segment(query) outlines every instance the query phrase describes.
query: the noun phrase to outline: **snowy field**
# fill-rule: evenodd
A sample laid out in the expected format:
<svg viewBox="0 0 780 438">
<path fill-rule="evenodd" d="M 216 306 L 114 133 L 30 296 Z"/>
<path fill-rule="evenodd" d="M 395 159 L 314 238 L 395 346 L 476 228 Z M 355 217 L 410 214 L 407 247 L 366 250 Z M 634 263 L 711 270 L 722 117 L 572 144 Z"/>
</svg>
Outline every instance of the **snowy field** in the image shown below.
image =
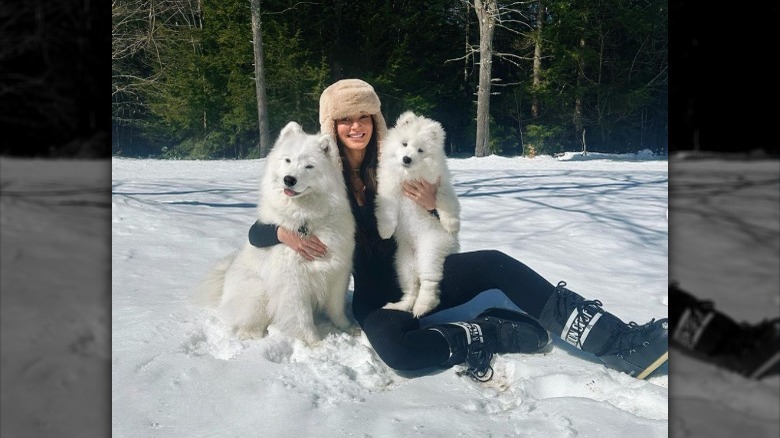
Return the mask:
<svg viewBox="0 0 780 438">
<path fill-rule="evenodd" d="M 0 163 L 0 291 L 0 345 L 2 349 L 0 417 L 0 437 L 107 437 L 111 412 L 110 397 L 110 261 L 110 171 L 108 161 L 50 161 L 1 158 Z"/>
<path fill-rule="evenodd" d="M 212 263 L 242 245 L 253 219 L 263 160 L 198 162 L 112 159 L 112 210 L 108 218 L 106 163 L 70 162 L 49 163 L 2 159 L 2 202 L 3 436 L 105 436 L 109 426 L 114 437 L 216 437 L 253 436 L 360 437 L 435 436 L 664 437 L 668 435 L 668 366 L 663 366 L 644 382 L 614 371 L 558 342 L 547 354 L 498 356 L 494 363 L 496 374 L 492 382 L 480 385 L 449 370 L 420 375 L 398 374 L 384 365 L 357 329 L 343 334 L 323 323 L 324 342 L 311 348 L 278 333 L 257 341 L 234 340 L 208 310 L 189 303 L 194 289 Z M 644 322 L 667 315 L 667 161 L 645 156 L 590 156 L 585 160 L 573 154 L 560 159 L 491 158 L 450 160 L 463 211 L 462 250 L 499 249 L 529 264 L 552 282 L 565 280 L 574 291 L 603 301 L 605 308 L 627 321 Z M 499 292 L 489 291 L 460 308 L 438 316 L 437 320 L 470 318 L 489 305 L 512 306 Z M 111 223 L 111 267 L 106 238 Z M 111 351 L 107 331 L 110 297 Z M 99 410 L 82 402 L 98 400 Z M 106 385 L 110 369 L 111 397 Z"/>
<path fill-rule="evenodd" d="M 678 280 L 681 286 L 701 298 L 713 300 L 717 308 L 737 320 L 753 323 L 780 315 L 780 162 L 776 160 L 744 160 L 739 157 L 711 157 L 706 159 L 681 160 L 673 158 L 670 162 L 670 278 Z M 672 437 L 728 437 L 775 438 L 780 436 L 780 376 L 756 382 L 700 362 L 673 350 L 670 354 L 670 429 Z"/>
<path fill-rule="evenodd" d="M 383 364 L 358 330 L 343 334 L 324 324 L 320 327 L 327 339 L 312 349 L 279 333 L 258 341 L 237 341 L 208 310 L 189 304 L 193 290 L 214 262 L 243 244 L 252 221 L 263 160 L 193 162 L 116 159 L 112 161 L 112 430 L 115 437 L 258 436 L 346 437 L 351 436 L 504 436 L 667 437 L 668 368 L 664 366 L 647 381 L 636 381 L 558 344 L 548 355 L 503 355 L 493 364 L 497 375 L 490 384 L 478 384 L 447 370 L 426 375 L 400 375 Z M 641 322 L 667 315 L 667 162 L 630 156 L 611 159 L 572 160 L 504 158 L 450 160 L 463 210 L 462 250 L 496 248 L 524 261 L 552 281 L 565 280 L 574 291 L 603 301 L 605 307 L 626 320 Z M 438 319 L 471 317 L 489 305 L 511 305 L 495 290 Z"/>
</svg>

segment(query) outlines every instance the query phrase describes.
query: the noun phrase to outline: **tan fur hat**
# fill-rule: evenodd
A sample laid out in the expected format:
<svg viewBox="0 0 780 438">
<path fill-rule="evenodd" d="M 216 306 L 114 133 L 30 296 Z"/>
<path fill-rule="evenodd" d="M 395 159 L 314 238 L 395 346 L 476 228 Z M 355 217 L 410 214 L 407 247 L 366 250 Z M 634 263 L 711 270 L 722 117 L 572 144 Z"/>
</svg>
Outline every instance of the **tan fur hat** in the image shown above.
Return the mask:
<svg viewBox="0 0 780 438">
<path fill-rule="evenodd" d="M 323 91 L 320 98 L 319 120 L 321 125 L 321 133 L 327 133 L 336 140 L 335 119 L 363 112 L 373 115 L 374 123 L 374 132 L 377 137 L 378 146 L 384 140 L 387 130 L 386 122 L 381 112 L 381 103 L 372 86 L 366 82 L 358 79 L 343 79 L 332 84 Z"/>
</svg>

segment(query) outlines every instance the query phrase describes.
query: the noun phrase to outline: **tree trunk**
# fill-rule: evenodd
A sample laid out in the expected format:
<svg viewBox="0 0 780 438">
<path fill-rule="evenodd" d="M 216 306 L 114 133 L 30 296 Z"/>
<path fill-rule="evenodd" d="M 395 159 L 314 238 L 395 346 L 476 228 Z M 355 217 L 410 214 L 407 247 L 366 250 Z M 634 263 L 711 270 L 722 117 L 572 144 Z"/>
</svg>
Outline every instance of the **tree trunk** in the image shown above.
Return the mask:
<svg viewBox="0 0 780 438">
<path fill-rule="evenodd" d="M 489 152 L 489 129 L 490 111 L 489 113 L 492 69 L 493 38 L 497 9 L 496 0 L 488 0 L 484 2 L 480 0 L 475 0 L 474 6 L 479 21 L 480 37 L 480 62 L 477 107 L 477 124 L 475 156 L 480 157 L 487 156 Z"/>
<path fill-rule="evenodd" d="M 253 35 L 254 53 L 256 95 L 258 115 L 259 143 L 258 150 L 260 157 L 265 157 L 271 149 L 268 116 L 266 89 L 266 84 L 264 70 L 262 33 L 261 28 L 262 24 L 261 15 L 261 0 L 251 0 L 252 31 Z"/>
<path fill-rule="evenodd" d="M 575 133 L 582 133 L 582 140 L 581 145 L 584 152 L 584 134 L 583 111 L 583 100 L 582 93 L 583 83 L 585 82 L 584 75 L 584 69 L 585 67 L 583 59 L 584 53 L 581 53 L 578 62 L 577 81 L 577 85 L 573 118 L 573 122 L 575 127 Z M 585 44 L 584 38 L 580 38 L 579 45 L 581 52 L 584 52 Z"/>
<path fill-rule="evenodd" d="M 536 21 L 536 38 L 535 42 L 533 63 L 532 84 L 533 96 L 531 110 L 532 117 L 535 119 L 539 117 L 539 102 L 537 94 L 541 84 L 541 68 L 542 46 L 542 34 L 545 10 L 544 0 L 539 0 Z"/>
</svg>

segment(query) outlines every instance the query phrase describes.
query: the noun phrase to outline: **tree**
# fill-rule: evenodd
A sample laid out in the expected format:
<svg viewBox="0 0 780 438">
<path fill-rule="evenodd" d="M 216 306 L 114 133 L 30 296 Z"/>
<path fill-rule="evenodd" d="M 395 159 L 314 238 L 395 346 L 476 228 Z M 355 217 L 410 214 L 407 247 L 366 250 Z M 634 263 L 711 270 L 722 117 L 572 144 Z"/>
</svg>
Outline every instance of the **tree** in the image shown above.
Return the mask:
<svg viewBox="0 0 780 438">
<path fill-rule="evenodd" d="M 269 131 L 268 110 L 264 61 L 263 50 L 262 25 L 261 0 L 251 0 L 252 30 L 254 51 L 255 79 L 258 120 L 259 142 L 258 147 L 259 157 L 266 157 L 272 146 Z"/>
<path fill-rule="evenodd" d="M 488 155 L 490 138 L 489 134 L 491 75 L 493 51 L 493 39 L 498 9 L 495 0 L 474 0 L 474 8 L 478 18 L 480 38 L 479 51 L 480 55 L 479 62 L 479 82 L 477 94 L 477 126 L 475 156 L 480 157 Z"/>
</svg>

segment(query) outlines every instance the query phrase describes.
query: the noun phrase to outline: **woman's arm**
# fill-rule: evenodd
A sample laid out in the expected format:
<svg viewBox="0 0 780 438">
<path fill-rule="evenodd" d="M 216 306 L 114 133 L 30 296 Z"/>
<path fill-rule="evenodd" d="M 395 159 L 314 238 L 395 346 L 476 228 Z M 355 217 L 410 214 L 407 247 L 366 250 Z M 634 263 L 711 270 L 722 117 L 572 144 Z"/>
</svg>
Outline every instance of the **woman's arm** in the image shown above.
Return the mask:
<svg viewBox="0 0 780 438">
<path fill-rule="evenodd" d="M 274 224 L 265 224 L 257 221 L 249 229 L 248 237 L 250 244 L 256 247 L 263 248 L 270 247 L 279 243 L 281 243 L 277 235 L 277 226 Z"/>
<path fill-rule="evenodd" d="M 283 243 L 291 248 L 308 261 L 312 261 L 316 258 L 322 257 L 327 254 L 327 248 L 315 235 L 303 237 L 299 234 L 281 227 L 274 224 L 265 224 L 257 221 L 250 228 L 248 236 L 250 244 L 256 247 L 265 248 L 281 243 Z"/>
</svg>

